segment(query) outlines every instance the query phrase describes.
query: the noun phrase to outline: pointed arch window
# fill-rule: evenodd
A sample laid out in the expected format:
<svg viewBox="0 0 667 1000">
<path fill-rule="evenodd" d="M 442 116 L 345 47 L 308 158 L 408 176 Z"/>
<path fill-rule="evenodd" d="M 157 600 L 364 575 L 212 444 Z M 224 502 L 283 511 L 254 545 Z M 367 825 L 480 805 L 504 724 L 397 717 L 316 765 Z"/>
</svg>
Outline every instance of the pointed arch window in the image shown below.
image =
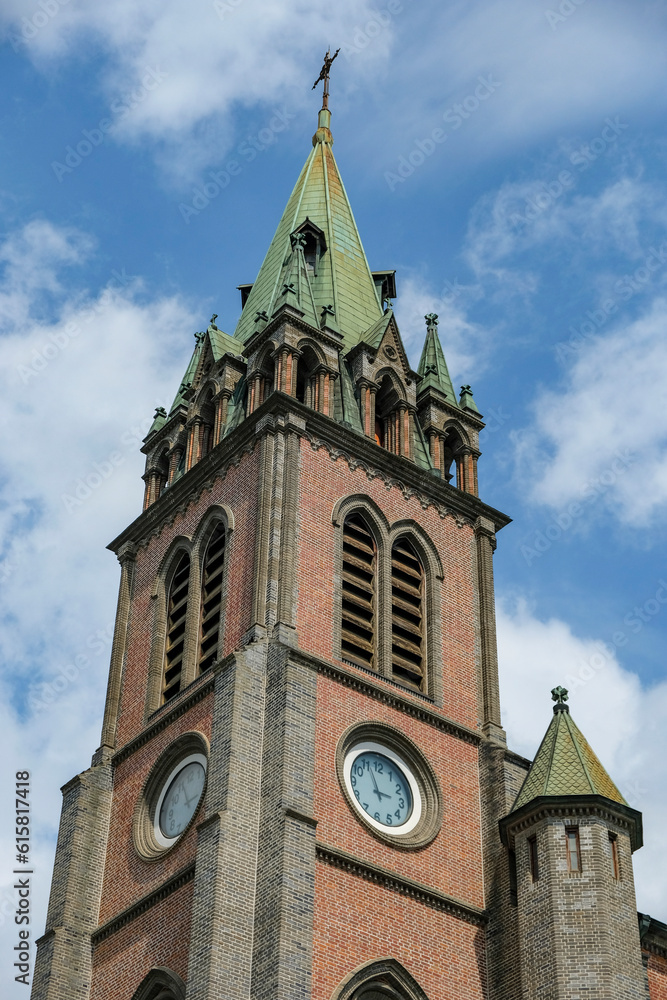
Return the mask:
<svg viewBox="0 0 667 1000">
<path fill-rule="evenodd" d="M 224 525 L 220 522 L 215 529 L 208 543 L 203 565 L 200 632 L 198 660 L 199 673 L 203 672 L 210 668 L 217 658 L 222 606 L 223 576 L 226 545 L 226 534 Z"/>
<path fill-rule="evenodd" d="M 361 515 L 353 514 L 345 518 L 343 535 L 342 588 L 342 658 L 354 665 L 375 669 L 376 584 L 377 547 L 373 536 Z"/>
<path fill-rule="evenodd" d="M 164 704 L 175 696 L 181 689 L 181 676 L 185 638 L 186 619 L 190 576 L 190 555 L 184 552 L 177 565 L 171 583 L 169 592 L 167 616 L 167 631 L 165 649 L 164 682 L 162 700 Z"/>
<path fill-rule="evenodd" d="M 421 562 L 413 547 L 407 538 L 401 538 L 393 545 L 391 561 L 392 617 L 392 673 L 395 680 L 420 691 L 424 689 L 424 630 L 423 626 L 424 572 Z"/>
</svg>

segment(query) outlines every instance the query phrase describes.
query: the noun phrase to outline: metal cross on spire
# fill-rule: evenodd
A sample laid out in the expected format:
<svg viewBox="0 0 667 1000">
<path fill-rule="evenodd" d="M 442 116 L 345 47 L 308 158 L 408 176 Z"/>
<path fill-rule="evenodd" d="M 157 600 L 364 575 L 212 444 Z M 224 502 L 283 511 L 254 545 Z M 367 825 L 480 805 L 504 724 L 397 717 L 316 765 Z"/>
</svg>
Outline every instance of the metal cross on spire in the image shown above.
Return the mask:
<svg viewBox="0 0 667 1000">
<path fill-rule="evenodd" d="M 323 101 L 322 109 L 328 109 L 329 85 L 329 77 L 331 65 L 339 53 L 340 49 L 339 47 L 332 57 L 330 54 L 330 47 L 324 57 L 324 61 L 322 69 L 312 88 L 315 89 L 320 81 L 324 80 Z"/>
</svg>

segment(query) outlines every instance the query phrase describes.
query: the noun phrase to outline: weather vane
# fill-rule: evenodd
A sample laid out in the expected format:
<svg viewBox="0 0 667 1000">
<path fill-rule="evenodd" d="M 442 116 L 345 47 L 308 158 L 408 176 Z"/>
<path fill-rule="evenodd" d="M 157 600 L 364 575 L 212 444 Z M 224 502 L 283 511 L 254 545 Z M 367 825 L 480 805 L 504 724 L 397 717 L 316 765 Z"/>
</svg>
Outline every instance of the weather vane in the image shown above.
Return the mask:
<svg viewBox="0 0 667 1000">
<path fill-rule="evenodd" d="M 323 100 L 323 109 L 328 109 L 329 85 L 329 77 L 331 65 L 339 53 L 340 49 L 339 47 L 332 57 L 330 54 L 330 47 L 324 57 L 324 63 L 320 74 L 313 85 L 314 90 L 320 81 L 324 81 Z"/>
</svg>

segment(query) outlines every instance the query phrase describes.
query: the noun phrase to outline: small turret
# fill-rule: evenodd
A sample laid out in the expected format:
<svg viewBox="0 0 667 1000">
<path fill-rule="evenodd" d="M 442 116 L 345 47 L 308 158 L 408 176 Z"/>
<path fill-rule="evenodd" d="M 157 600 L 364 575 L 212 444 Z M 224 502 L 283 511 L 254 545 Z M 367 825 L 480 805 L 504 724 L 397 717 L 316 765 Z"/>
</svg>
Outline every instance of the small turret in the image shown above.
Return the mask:
<svg viewBox="0 0 667 1000">
<path fill-rule="evenodd" d="M 628 805 L 569 714 L 566 688 L 553 688 L 554 716 L 510 813 L 500 823 L 501 836 L 515 861 L 523 997 L 527 1000 L 567 1000 L 584 996 L 592 1000 L 641 1000 L 645 992 L 632 867 L 632 852 L 642 846 L 642 815 Z"/>
</svg>

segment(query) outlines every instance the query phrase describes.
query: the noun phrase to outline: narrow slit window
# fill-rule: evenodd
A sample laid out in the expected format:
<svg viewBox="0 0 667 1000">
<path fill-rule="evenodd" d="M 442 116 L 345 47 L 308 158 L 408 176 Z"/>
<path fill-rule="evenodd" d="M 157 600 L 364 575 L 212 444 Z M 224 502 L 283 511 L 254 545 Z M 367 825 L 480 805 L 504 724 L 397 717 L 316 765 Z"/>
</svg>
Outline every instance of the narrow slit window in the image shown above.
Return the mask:
<svg viewBox="0 0 667 1000">
<path fill-rule="evenodd" d="M 614 880 L 619 880 L 620 876 L 619 852 L 618 849 L 618 839 L 616 835 L 612 833 L 609 833 L 612 875 Z"/>
<path fill-rule="evenodd" d="M 537 850 L 537 840 L 535 836 L 531 836 L 528 840 L 529 862 L 532 881 L 537 882 L 539 878 L 538 851 Z"/>
<path fill-rule="evenodd" d="M 375 669 L 375 619 L 376 599 L 375 595 L 377 547 L 374 538 L 361 516 L 352 514 L 345 520 L 343 536 L 342 589 L 342 659 L 354 665 Z"/>
<path fill-rule="evenodd" d="M 200 635 L 198 666 L 200 673 L 210 668 L 216 659 L 219 639 L 222 604 L 223 574 L 225 557 L 226 537 L 224 525 L 219 524 L 210 539 L 207 547 L 203 566 Z"/>
<path fill-rule="evenodd" d="M 566 828 L 566 837 L 568 869 L 571 872 L 577 872 L 581 871 L 581 860 L 580 851 L 579 830 L 575 827 Z"/>
<path fill-rule="evenodd" d="M 184 646 L 190 570 L 190 559 L 188 554 L 183 554 L 174 573 L 169 592 L 164 674 L 163 703 L 167 702 L 181 690 L 181 675 Z"/>
<path fill-rule="evenodd" d="M 401 538 L 392 548 L 392 673 L 395 680 L 420 691 L 424 690 L 424 647 L 423 612 L 424 572 L 420 561 L 409 541 Z"/>
</svg>

